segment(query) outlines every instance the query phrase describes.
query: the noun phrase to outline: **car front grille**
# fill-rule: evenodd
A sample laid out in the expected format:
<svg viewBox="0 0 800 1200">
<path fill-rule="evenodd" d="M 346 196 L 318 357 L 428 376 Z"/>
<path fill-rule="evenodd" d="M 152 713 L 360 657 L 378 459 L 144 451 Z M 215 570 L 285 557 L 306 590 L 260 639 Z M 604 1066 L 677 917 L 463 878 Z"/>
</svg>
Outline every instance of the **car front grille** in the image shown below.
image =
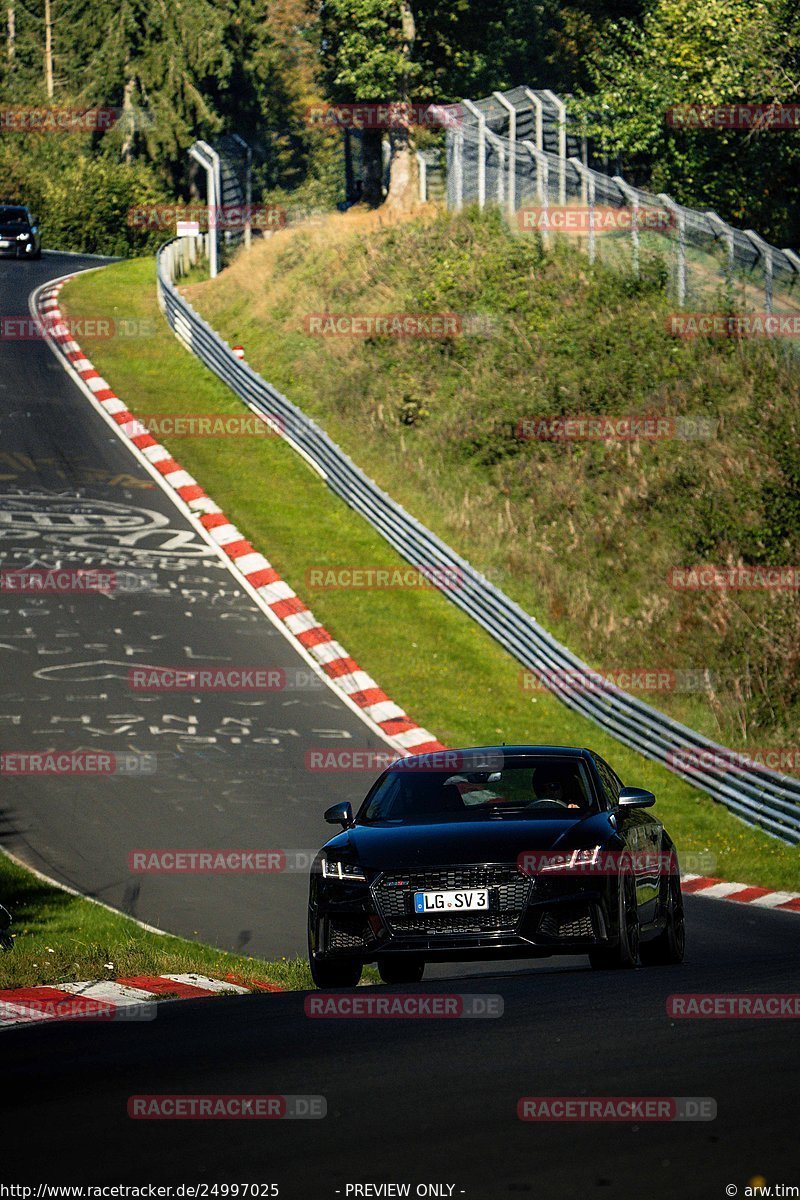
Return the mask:
<svg viewBox="0 0 800 1200">
<path fill-rule="evenodd" d="M 515 864 L 469 865 L 433 868 L 406 873 L 394 872 L 381 874 L 372 886 L 377 907 L 392 932 L 407 934 L 461 934 L 513 930 L 525 911 L 532 882 L 529 876 L 521 873 Z M 474 889 L 486 887 L 489 891 L 489 910 L 484 912 L 414 915 L 413 896 L 418 891 Z"/>
</svg>

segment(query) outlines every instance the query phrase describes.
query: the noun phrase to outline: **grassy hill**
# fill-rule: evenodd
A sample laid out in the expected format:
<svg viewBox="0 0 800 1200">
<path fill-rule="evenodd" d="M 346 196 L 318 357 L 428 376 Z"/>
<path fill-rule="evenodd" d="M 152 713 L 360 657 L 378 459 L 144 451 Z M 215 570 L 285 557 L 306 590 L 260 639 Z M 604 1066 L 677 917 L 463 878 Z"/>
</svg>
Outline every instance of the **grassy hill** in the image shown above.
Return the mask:
<svg viewBox="0 0 800 1200">
<path fill-rule="evenodd" d="M 735 748 L 794 745 L 800 710 L 800 604 L 797 591 L 677 591 L 668 581 L 672 567 L 700 564 L 800 565 L 800 371 L 786 344 L 671 338 L 664 325 L 672 309 L 657 262 L 640 282 L 599 264 L 592 269 L 580 250 L 562 245 L 545 254 L 537 237 L 510 232 L 497 215 L 470 212 L 387 226 L 366 215 L 349 214 L 267 239 L 214 281 L 187 289 L 198 308 L 230 342 L 243 342 L 250 363 L 312 416 L 385 488 L 601 672 L 655 668 L 663 671 L 657 691 L 644 689 L 642 697 Z M 542 442 L 520 434 L 520 422 L 569 415 L 649 414 L 676 419 L 678 433 L 690 422 L 712 436 L 631 441 Z M 420 313 L 457 313 L 471 332 L 445 339 L 321 336 L 308 333 L 308 314 Z"/>
</svg>

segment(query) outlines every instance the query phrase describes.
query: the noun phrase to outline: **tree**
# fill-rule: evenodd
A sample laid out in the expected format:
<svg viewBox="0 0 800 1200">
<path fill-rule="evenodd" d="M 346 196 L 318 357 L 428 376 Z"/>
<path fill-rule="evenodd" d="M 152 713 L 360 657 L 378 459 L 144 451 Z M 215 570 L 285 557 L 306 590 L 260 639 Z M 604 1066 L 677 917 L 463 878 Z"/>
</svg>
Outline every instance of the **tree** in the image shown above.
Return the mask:
<svg viewBox="0 0 800 1200">
<path fill-rule="evenodd" d="M 666 110 L 680 105 L 722 105 L 738 103 L 795 103 L 800 92 L 800 14 L 791 0 L 652 0 L 641 26 L 626 21 L 609 24 L 587 65 L 591 85 L 573 106 L 598 150 L 624 156 L 627 172 L 689 205 L 716 208 L 726 219 L 755 228 L 774 240 L 796 243 L 800 236 L 800 131 L 687 130 L 667 126 Z"/>
<path fill-rule="evenodd" d="M 225 25 L 223 8 L 212 0 L 181 0 L 180 5 L 167 0 L 103 0 L 103 4 L 92 3 L 96 20 L 83 96 L 90 102 L 120 106 L 123 110 L 120 125 L 105 137 L 111 147 L 116 144 L 126 158 L 141 157 L 157 166 L 164 179 L 176 188 L 185 175 L 185 149 L 198 137 L 212 133 L 221 127 L 221 120 L 211 98 L 231 75 L 231 55 L 224 39 Z"/>
</svg>

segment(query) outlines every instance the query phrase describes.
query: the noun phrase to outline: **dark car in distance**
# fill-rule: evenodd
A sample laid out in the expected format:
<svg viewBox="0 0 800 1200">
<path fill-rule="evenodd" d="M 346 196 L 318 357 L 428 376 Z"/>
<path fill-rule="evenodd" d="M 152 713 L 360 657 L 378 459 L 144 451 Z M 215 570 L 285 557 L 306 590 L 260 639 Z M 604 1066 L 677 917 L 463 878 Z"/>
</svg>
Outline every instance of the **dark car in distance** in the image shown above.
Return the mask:
<svg viewBox="0 0 800 1200">
<path fill-rule="evenodd" d="M 656 800 L 652 792 L 625 786 L 609 765 L 592 750 L 553 746 L 519 745 L 446 751 L 398 759 L 374 783 L 355 816 L 347 801 L 327 809 L 325 819 L 344 828 L 321 849 L 311 868 L 308 919 L 310 968 L 317 987 L 356 986 L 365 963 L 375 962 L 385 983 L 414 983 L 422 978 L 426 962 L 463 961 L 586 953 L 594 969 L 682 962 L 686 940 L 677 850 L 664 827 L 648 810 Z"/>
<path fill-rule="evenodd" d="M 9 204 L 0 204 L 0 257 L 39 259 L 41 255 L 41 237 L 36 219 L 25 206 Z"/>
</svg>

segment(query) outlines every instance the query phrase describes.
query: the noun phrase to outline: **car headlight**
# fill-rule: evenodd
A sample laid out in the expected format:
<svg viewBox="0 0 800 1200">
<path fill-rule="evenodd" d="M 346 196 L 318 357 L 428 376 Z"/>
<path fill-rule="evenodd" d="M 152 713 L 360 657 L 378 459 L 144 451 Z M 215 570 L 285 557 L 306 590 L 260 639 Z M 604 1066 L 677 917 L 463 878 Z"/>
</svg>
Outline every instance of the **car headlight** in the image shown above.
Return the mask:
<svg viewBox="0 0 800 1200">
<path fill-rule="evenodd" d="M 550 872 L 577 873 L 591 873 L 598 869 L 602 847 L 587 848 L 563 853 L 554 853 L 552 858 L 542 863 L 539 869 L 541 873 Z"/>
<path fill-rule="evenodd" d="M 27 241 L 31 235 L 29 233 L 21 233 L 17 235 L 17 241 Z"/>
<path fill-rule="evenodd" d="M 323 878 L 333 879 L 343 882 L 366 882 L 366 876 L 361 867 L 356 864 L 346 862 L 336 859 L 330 859 L 323 855 L 321 862 Z"/>
</svg>

